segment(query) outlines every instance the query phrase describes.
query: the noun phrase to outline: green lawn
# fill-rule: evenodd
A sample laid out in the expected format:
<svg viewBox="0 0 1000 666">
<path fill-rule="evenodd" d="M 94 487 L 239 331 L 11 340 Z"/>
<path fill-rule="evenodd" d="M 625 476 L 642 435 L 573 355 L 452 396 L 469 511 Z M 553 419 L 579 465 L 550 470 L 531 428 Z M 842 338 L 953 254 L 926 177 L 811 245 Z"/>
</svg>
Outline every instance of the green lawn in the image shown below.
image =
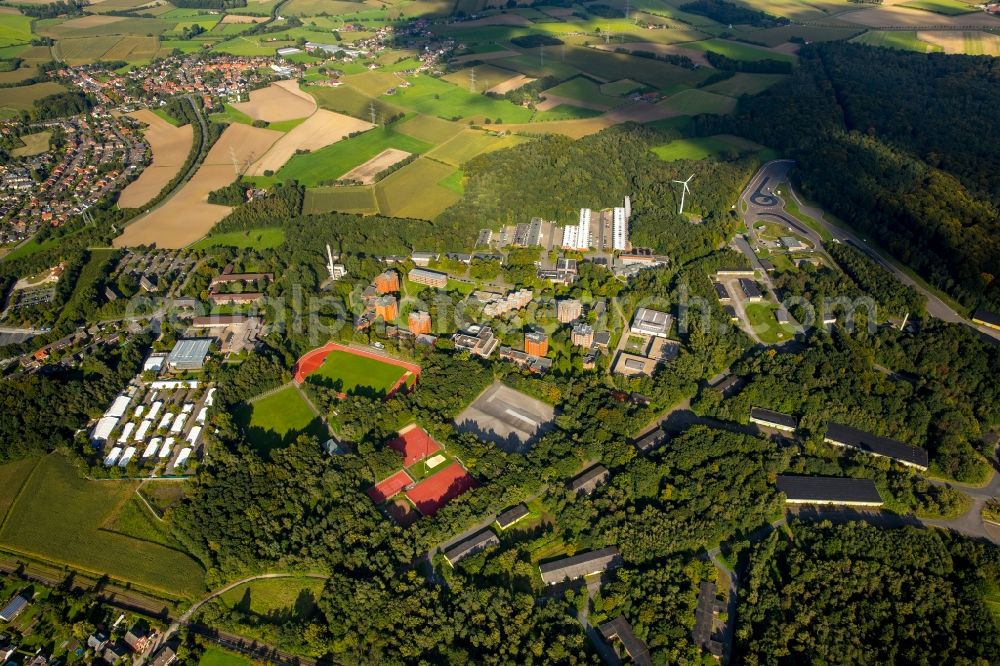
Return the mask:
<svg viewBox="0 0 1000 666">
<path fill-rule="evenodd" d="M 941 47 L 919 40 L 915 31 L 888 31 L 884 32 L 874 31 L 868 31 L 850 41 L 871 46 L 924 53 L 942 51 Z"/>
<path fill-rule="evenodd" d="M 288 386 L 269 396 L 248 404 L 241 405 L 236 412 L 236 420 L 244 429 L 249 440 L 259 452 L 266 453 L 273 449 L 289 445 L 302 433 L 313 436 L 319 439 L 326 439 L 327 431 L 321 420 L 313 412 L 295 387 Z"/>
<path fill-rule="evenodd" d="M 900 5 L 904 7 L 923 10 L 947 16 L 953 16 L 980 11 L 975 7 L 957 0 L 911 0 Z"/>
<path fill-rule="evenodd" d="M 168 123 L 176 127 L 181 125 L 181 122 L 172 116 L 163 109 L 159 108 L 155 109 L 152 109 L 152 112 L 161 118 Z"/>
<path fill-rule="evenodd" d="M 285 241 L 285 233 L 283 229 L 276 227 L 268 227 L 244 231 L 237 231 L 211 235 L 199 241 L 193 245 L 193 249 L 202 249 L 221 246 L 240 248 L 269 249 L 282 246 Z"/>
<path fill-rule="evenodd" d="M 240 655 L 226 651 L 217 647 L 209 647 L 202 656 L 199 662 L 199 666 L 252 666 L 252 662 L 248 659 Z"/>
<path fill-rule="evenodd" d="M 774 344 L 786 341 L 794 337 L 794 332 L 791 327 L 779 325 L 774 314 L 774 306 L 769 303 L 748 303 L 745 308 L 747 316 L 756 335 L 766 344 Z"/>
<path fill-rule="evenodd" d="M 219 598 L 228 609 L 237 607 L 262 617 L 273 616 L 292 616 L 300 618 L 308 618 L 314 611 L 316 601 L 322 593 L 325 581 L 320 579 L 302 577 L 286 578 L 264 579 L 242 585 L 227 592 Z"/>
<path fill-rule="evenodd" d="M 403 368 L 376 360 L 339 350 L 335 350 L 327 356 L 323 364 L 312 374 L 308 376 L 308 381 L 329 387 L 347 394 L 357 394 L 381 397 L 387 394 L 405 372 Z"/>
<path fill-rule="evenodd" d="M 0 14 L 0 47 L 5 47 L 13 45 L 26 43 L 32 41 L 31 19 L 30 17 L 14 14 Z"/>
<path fill-rule="evenodd" d="M 474 94 L 465 89 L 439 79 L 421 75 L 406 79 L 412 84 L 408 87 L 399 87 L 394 95 L 379 97 L 389 103 L 429 115 L 449 119 L 479 119 L 488 118 L 496 122 L 517 123 L 530 122 L 532 111 L 505 100 L 495 99 L 479 94 Z"/>
<path fill-rule="evenodd" d="M 675 140 L 665 145 L 652 147 L 652 151 L 664 161 L 689 160 L 700 160 L 710 157 L 731 156 L 735 157 L 761 150 L 763 147 L 753 142 L 731 135 L 717 135 L 713 136 Z"/>
<path fill-rule="evenodd" d="M 321 149 L 307 154 L 295 155 L 278 171 L 277 178 L 281 180 L 295 180 L 306 186 L 315 186 L 325 181 L 333 181 L 387 149 L 393 148 L 412 153 L 423 153 L 431 149 L 432 145 L 396 131 L 393 125 L 376 127 L 355 137 L 343 140 Z"/>
<path fill-rule="evenodd" d="M 134 497 L 137 482 L 119 481 L 109 482 L 89 481 L 80 477 L 66 459 L 56 453 L 42 459 L 12 507 L 0 533 L 0 547 L 15 553 L 73 567 L 98 575 L 104 574 L 169 596 L 198 597 L 204 590 L 204 571 L 196 561 L 184 553 L 148 540 L 149 529 L 139 527 L 128 517 L 122 518 L 121 507 Z M 23 467 L 15 464 L 0 466 L 0 487 L 23 476 Z M 108 530 L 117 521 L 129 522 L 129 529 L 142 529 L 143 539 Z"/>
<path fill-rule="evenodd" d="M 143 501 L 137 497 L 130 497 L 121 507 L 115 516 L 108 523 L 104 528 L 110 531 L 139 540 L 157 544 L 182 551 L 182 546 L 172 535 L 167 524 L 157 519 Z"/>
<path fill-rule="evenodd" d="M 239 123 L 248 125 L 252 125 L 253 119 L 241 111 L 230 105 L 226 104 L 223 112 L 211 114 L 208 117 L 214 122 L 229 124 L 235 123 Z"/>
</svg>

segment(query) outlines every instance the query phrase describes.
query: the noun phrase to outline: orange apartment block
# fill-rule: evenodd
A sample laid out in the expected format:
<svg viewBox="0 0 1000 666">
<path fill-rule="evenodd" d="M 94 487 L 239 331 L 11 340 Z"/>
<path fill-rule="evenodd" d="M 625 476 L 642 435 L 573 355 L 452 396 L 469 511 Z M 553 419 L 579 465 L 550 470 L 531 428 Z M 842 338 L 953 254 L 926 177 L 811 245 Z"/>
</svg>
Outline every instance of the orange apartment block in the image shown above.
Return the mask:
<svg viewBox="0 0 1000 666">
<path fill-rule="evenodd" d="M 542 332 L 529 332 L 525 333 L 524 346 L 524 350 L 527 354 L 541 357 L 546 355 L 548 350 L 548 336 Z"/>
<path fill-rule="evenodd" d="M 400 291 L 399 274 L 392 270 L 387 270 L 375 278 L 373 283 L 379 293 L 384 294 L 396 292 Z"/>
<path fill-rule="evenodd" d="M 408 326 L 410 331 L 415 335 L 426 334 L 430 334 L 432 326 L 431 323 L 431 317 L 429 313 L 424 311 L 414 311 L 409 313 L 408 318 Z"/>
<path fill-rule="evenodd" d="M 396 300 L 393 296 L 387 295 L 380 298 L 375 301 L 375 311 L 376 317 L 381 317 L 384 321 L 389 322 L 394 321 L 398 315 L 398 305 Z"/>
</svg>

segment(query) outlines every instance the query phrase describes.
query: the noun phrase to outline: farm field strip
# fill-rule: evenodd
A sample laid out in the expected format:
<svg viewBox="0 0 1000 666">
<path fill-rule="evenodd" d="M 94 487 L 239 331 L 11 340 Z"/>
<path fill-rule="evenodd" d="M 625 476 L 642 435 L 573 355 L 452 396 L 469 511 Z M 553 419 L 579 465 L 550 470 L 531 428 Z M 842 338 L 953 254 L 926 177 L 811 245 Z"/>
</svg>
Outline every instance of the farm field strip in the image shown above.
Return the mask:
<svg viewBox="0 0 1000 666">
<path fill-rule="evenodd" d="M 365 131 L 374 127 L 371 123 L 349 116 L 321 109 L 316 111 L 302 123 L 278 139 L 269 150 L 248 169 L 248 175 L 265 175 L 265 171 L 277 172 L 300 149 L 316 150 L 334 144 L 352 133 Z"/>
<path fill-rule="evenodd" d="M 127 186 L 119 196 L 118 204 L 120 208 L 135 208 L 143 206 L 155 197 L 177 174 L 189 155 L 193 142 L 193 128 L 190 124 L 179 127 L 175 127 L 153 112 L 144 109 L 128 115 L 148 125 L 144 132 L 145 139 L 149 142 L 152 153 L 152 161 L 143 171 L 138 178 Z"/>
</svg>

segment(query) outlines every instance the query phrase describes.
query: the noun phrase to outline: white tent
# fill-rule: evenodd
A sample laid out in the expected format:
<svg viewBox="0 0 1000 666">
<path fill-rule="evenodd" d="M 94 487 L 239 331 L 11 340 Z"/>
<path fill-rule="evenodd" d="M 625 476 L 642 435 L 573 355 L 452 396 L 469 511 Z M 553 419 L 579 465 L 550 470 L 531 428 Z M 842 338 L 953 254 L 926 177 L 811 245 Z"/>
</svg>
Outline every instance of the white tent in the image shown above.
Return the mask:
<svg viewBox="0 0 1000 666">
<path fill-rule="evenodd" d="M 123 453 L 118 463 L 118 466 L 124 468 L 129 462 L 134 455 L 136 451 L 136 447 L 132 446 L 128 446 Z"/>
<path fill-rule="evenodd" d="M 106 441 L 119 422 L 119 418 L 115 417 L 105 416 L 100 419 L 92 431 L 91 438 L 92 441 Z"/>
<path fill-rule="evenodd" d="M 180 433 L 183 429 L 187 416 L 184 414 L 180 414 L 174 421 L 169 431 L 174 434 Z"/>
<path fill-rule="evenodd" d="M 179 454 L 174 464 L 174 468 L 181 467 L 185 464 L 191 453 L 192 449 L 190 448 L 184 448 Z"/>
<path fill-rule="evenodd" d="M 172 413 L 168 412 L 165 413 L 157 427 L 158 430 L 165 428 L 170 425 L 174 417 Z"/>
<path fill-rule="evenodd" d="M 135 428 L 135 423 L 130 422 L 125 424 L 119 437 L 118 440 L 119 443 L 126 443 L 129 439 L 132 433 Z"/>
<path fill-rule="evenodd" d="M 206 420 L 207 416 L 207 412 L 208 408 L 204 406 L 199 412 L 195 419 L 198 424 L 204 424 Z"/>
<path fill-rule="evenodd" d="M 186 439 L 193 447 L 197 442 L 197 440 L 202 430 L 202 426 L 194 426 L 189 433 Z"/>
<path fill-rule="evenodd" d="M 130 402 L 130 397 L 126 395 L 120 395 L 115 400 L 109 409 L 105 412 L 104 416 L 118 417 L 119 418 L 124 415 Z"/>
<path fill-rule="evenodd" d="M 166 458 L 170 453 L 170 452 L 175 438 L 169 437 L 163 445 L 160 450 L 158 456 L 160 458 Z"/>
<path fill-rule="evenodd" d="M 160 409 L 161 409 L 163 404 L 162 401 L 156 401 L 152 403 L 152 404 L 146 418 L 154 420 L 158 417 Z"/>
<path fill-rule="evenodd" d="M 118 458 L 122 450 L 121 447 L 114 447 L 109 453 L 104 462 L 104 465 L 107 467 L 114 465 Z"/>
<path fill-rule="evenodd" d="M 147 446 L 145 450 L 142 455 L 142 458 L 148 458 L 155 454 L 160 445 L 162 438 L 153 438 Z"/>
<path fill-rule="evenodd" d="M 139 442 L 144 441 L 152 424 L 152 421 L 147 419 L 147 420 L 142 421 L 135 433 L 134 440 Z"/>
</svg>

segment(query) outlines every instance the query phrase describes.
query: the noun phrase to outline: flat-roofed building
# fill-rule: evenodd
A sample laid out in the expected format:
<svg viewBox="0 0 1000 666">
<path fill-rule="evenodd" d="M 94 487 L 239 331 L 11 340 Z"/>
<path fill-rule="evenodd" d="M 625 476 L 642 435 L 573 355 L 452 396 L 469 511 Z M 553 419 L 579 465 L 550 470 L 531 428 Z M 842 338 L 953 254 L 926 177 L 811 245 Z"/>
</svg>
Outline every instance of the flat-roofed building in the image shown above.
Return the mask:
<svg viewBox="0 0 1000 666">
<path fill-rule="evenodd" d="M 487 358 L 496 350 L 499 345 L 500 341 L 494 336 L 491 328 L 487 326 L 474 326 L 469 328 L 467 332 L 463 333 L 456 333 L 452 338 L 456 348 L 461 351 L 466 351 Z"/>
<path fill-rule="evenodd" d="M 411 259 L 416 266 L 426 267 L 433 261 L 437 261 L 439 254 L 432 252 L 426 252 L 416 251 L 411 254 Z M 481 235 L 483 231 L 487 232 L 491 235 L 491 231 L 487 229 L 480 232 Z M 485 245 L 489 243 L 489 237 L 488 235 Z"/>
<path fill-rule="evenodd" d="M 188 338 L 177 341 L 167 358 L 167 366 L 171 371 L 199 370 L 203 367 L 204 361 L 210 350 L 212 339 L 206 338 Z"/>
<path fill-rule="evenodd" d="M 692 633 L 692 637 L 696 645 L 721 660 L 722 654 L 722 644 L 717 638 L 716 623 L 720 611 L 723 610 L 717 596 L 716 583 L 709 581 L 702 581 L 699 586 L 699 591 L 695 615 L 696 622 Z"/>
<path fill-rule="evenodd" d="M 840 477 L 817 477 L 786 475 L 778 475 L 777 480 L 777 489 L 785 494 L 787 502 L 793 504 L 835 504 L 874 507 L 881 506 L 883 501 L 873 481 L 869 479 L 859 479 Z"/>
<path fill-rule="evenodd" d="M 563 228 L 562 245 L 563 249 L 578 250 L 586 250 L 590 248 L 591 233 L 590 228 L 592 212 L 590 208 L 581 208 L 577 225 L 568 225 Z"/>
<path fill-rule="evenodd" d="M 658 428 L 636 440 L 633 444 L 638 451 L 642 453 L 647 453 L 654 450 L 667 441 L 668 436 L 662 429 Z"/>
<path fill-rule="evenodd" d="M 747 278 L 739 278 L 739 284 L 747 300 L 751 302 L 757 302 L 763 299 L 763 294 L 759 286 L 755 280 Z"/>
<path fill-rule="evenodd" d="M 408 314 L 408 325 L 410 332 L 415 335 L 424 334 L 430 334 L 432 329 L 431 313 L 424 311 L 413 311 Z"/>
<path fill-rule="evenodd" d="M 524 350 L 527 354 L 541 357 L 547 354 L 549 343 L 548 335 L 541 331 L 531 331 L 524 334 Z"/>
<path fill-rule="evenodd" d="M 717 297 L 721 303 L 728 303 L 732 300 L 725 285 L 720 282 L 712 282 L 717 295 Z"/>
<path fill-rule="evenodd" d="M 996 330 L 1000 330 L 1000 314 L 991 312 L 981 309 L 977 309 L 972 316 L 972 321 L 977 324 L 985 326 Z"/>
<path fill-rule="evenodd" d="M 448 278 L 447 274 L 422 268 L 414 268 L 408 274 L 408 278 L 411 282 L 422 285 L 438 288 L 443 288 L 447 287 Z"/>
<path fill-rule="evenodd" d="M 385 271 L 377 276 L 373 281 L 375 287 L 379 294 L 385 294 L 398 292 L 400 290 L 399 275 L 396 271 L 391 269 Z"/>
<path fill-rule="evenodd" d="M 621 557 L 617 547 L 612 546 L 595 551 L 585 552 L 569 557 L 539 565 L 540 576 L 545 584 L 551 585 L 616 568 L 621 565 Z"/>
<path fill-rule="evenodd" d="M 657 361 L 649 358 L 633 354 L 622 352 L 618 356 L 612 372 L 626 377 L 631 376 L 642 375 L 651 376 L 657 365 Z"/>
<path fill-rule="evenodd" d="M 500 359 L 514 363 L 520 367 L 536 373 L 543 374 L 549 371 L 552 365 L 552 360 L 546 357 L 534 355 L 505 346 L 501 346 L 499 352 Z"/>
<path fill-rule="evenodd" d="M 652 660 L 647 646 L 634 633 L 631 626 L 622 614 L 616 618 L 599 626 L 600 632 L 607 641 L 620 643 L 625 652 L 637 666 L 652 666 Z"/>
<path fill-rule="evenodd" d="M 0 621 L 11 622 L 27 608 L 30 600 L 20 594 L 17 594 L 9 600 L 7 604 L 0 610 Z"/>
<path fill-rule="evenodd" d="M 582 314 L 583 306 L 581 301 L 577 299 L 560 299 L 556 301 L 557 311 L 557 318 L 560 323 L 570 323 L 579 318 Z"/>
<path fill-rule="evenodd" d="M 790 432 L 794 432 L 798 428 L 797 419 L 793 416 L 767 409 L 756 407 L 752 407 L 750 413 L 750 422 L 769 428 Z"/>
<path fill-rule="evenodd" d="M 482 551 L 492 546 L 499 545 L 499 540 L 496 534 L 488 528 L 486 528 L 463 540 L 453 545 L 444 551 L 444 556 L 448 563 L 453 566 L 464 558 Z"/>
<path fill-rule="evenodd" d="M 594 330 L 591 325 L 584 323 L 578 323 L 573 326 L 571 334 L 571 341 L 573 345 L 589 348 L 594 342 Z"/>
<path fill-rule="evenodd" d="M 635 312 L 630 329 L 633 334 L 666 338 L 672 322 L 672 316 L 663 312 L 645 308 L 638 308 Z"/>
<path fill-rule="evenodd" d="M 520 504 L 503 511 L 496 517 L 496 522 L 500 530 L 505 530 L 509 528 L 519 521 L 528 516 L 530 512 L 524 504 Z"/>
<path fill-rule="evenodd" d="M 869 454 L 891 458 L 902 464 L 926 471 L 929 463 L 928 453 L 925 449 L 908 445 L 889 438 L 876 435 L 838 423 L 830 422 L 823 440 L 834 445 L 858 450 Z"/>
<path fill-rule="evenodd" d="M 628 246 L 628 215 L 625 207 L 617 207 L 613 209 L 612 250 L 622 251 L 626 250 Z"/>
<path fill-rule="evenodd" d="M 596 464 L 586 470 L 572 479 L 568 485 L 570 491 L 577 494 L 581 493 L 589 495 L 598 487 L 606 483 L 610 475 L 609 469 L 600 464 Z"/>
</svg>

